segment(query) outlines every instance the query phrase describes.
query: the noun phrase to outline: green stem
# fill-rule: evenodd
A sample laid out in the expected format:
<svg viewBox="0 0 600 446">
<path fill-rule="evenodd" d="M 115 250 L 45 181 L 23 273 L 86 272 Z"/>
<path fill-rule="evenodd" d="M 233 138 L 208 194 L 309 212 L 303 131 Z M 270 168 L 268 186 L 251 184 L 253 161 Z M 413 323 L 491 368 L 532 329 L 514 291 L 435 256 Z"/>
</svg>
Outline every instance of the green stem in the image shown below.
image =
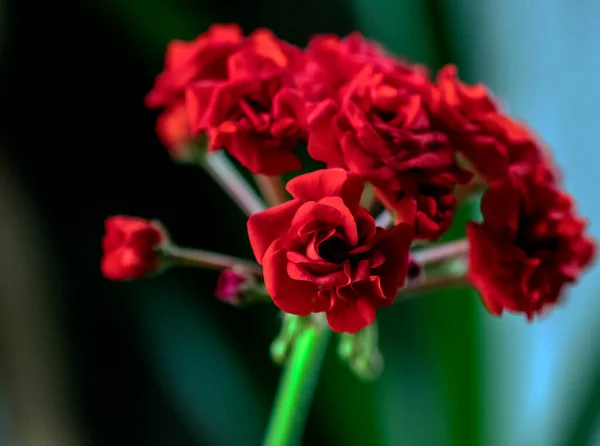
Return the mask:
<svg viewBox="0 0 600 446">
<path fill-rule="evenodd" d="M 314 325 L 309 325 L 298 336 L 293 349 L 286 363 L 276 396 L 263 446 L 290 446 L 299 445 L 313 397 L 331 331 L 326 327 L 318 327 Z"/>
</svg>

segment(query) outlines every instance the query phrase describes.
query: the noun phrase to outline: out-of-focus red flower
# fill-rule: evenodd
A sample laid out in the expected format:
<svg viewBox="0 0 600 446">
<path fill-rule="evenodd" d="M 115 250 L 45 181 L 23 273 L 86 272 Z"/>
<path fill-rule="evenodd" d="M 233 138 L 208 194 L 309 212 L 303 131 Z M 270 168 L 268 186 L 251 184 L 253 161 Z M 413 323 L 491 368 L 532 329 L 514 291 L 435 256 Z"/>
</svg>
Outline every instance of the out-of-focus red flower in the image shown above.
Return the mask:
<svg viewBox="0 0 600 446">
<path fill-rule="evenodd" d="M 425 99 L 432 86 L 426 77 L 419 71 L 404 69 L 386 73 L 377 71 L 374 66 L 368 65 L 343 89 L 344 95 L 339 101 L 328 99 L 318 104 L 307 119 L 309 131 L 308 150 L 312 157 L 325 163 L 330 167 L 342 167 L 358 174 L 375 186 L 382 201 L 397 212 L 401 220 L 415 225 L 416 235 L 421 238 L 436 239 L 450 226 L 456 203 L 453 195 L 454 185 L 466 183 L 472 175 L 458 167 L 454 157 L 454 151 L 445 134 L 432 128 Z"/>
<path fill-rule="evenodd" d="M 174 40 L 167 46 L 164 69 L 157 77 L 153 87 L 146 97 L 146 105 L 151 108 L 162 108 L 166 109 L 157 121 L 157 132 L 162 142 L 176 159 L 189 156 L 186 147 L 195 135 L 190 126 L 184 107 L 184 96 L 186 88 L 192 83 L 198 81 L 212 81 L 226 78 L 228 59 L 243 43 L 243 35 L 241 30 L 236 24 L 212 25 L 206 33 L 202 34 L 192 41 Z"/>
<path fill-rule="evenodd" d="M 234 304 L 239 303 L 243 298 L 243 288 L 248 282 L 252 280 L 251 275 L 239 269 L 233 268 L 224 269 L 219 276 L 215 292 L 215 296 L 222 301 Z"/>
<path fill-rule="evenodd" d="M 335 97 L 345 84 L 351 81 L 366 65 L 372 65 L 376 70 L 385 72 L 406 70 L 411 71 L 418 71 L 422 76 L 427 77 L 427 70 L 423 67 L 410 65 L 388 53 L 378 43 L 365 39 L 359 32 L 354 32 L 343 38 L 330 34 L 314 36 L 310 41 L 305 51 L 306 58 L 303 71 L 299 74 L 299 83 L 308 102 L 316 102 Z"/>
<path fill-rule="evenodd" d="M 453 146 L 465 156 L 481 176 L 489 181 L 505 177 L 510 165 L 519 163 L 532 164 L 544 163 L 549 167 L 550 157 L 534 135 L 524 126 L 503 114 L 500 106 L 482 84 L 468 85 L 460 81 L 456 67 L 448 64 L 438 72 L 437 88 L 433 90 L 430 102 L 435 126 L 449 135 Z"/>
<path fill-rule="evenodd" d="M 426 177 L 407 174 L 396 184 L 392 183 L 386 188 L 377 188 L 376 192 L 379 199 L 386 207 L 394 210 L 396 222 L 407 222 L 413 225 L 418 238 L 430 240 L 436 240 L 448 230 L 452 223 L 457 204 L 454 189 L 457 184 L 465 184 L 470 176 L 465 172 L 454 168 L 447 172 L 442 172 Z"/>
<path fill-rule="evenodd" d="M 189 124 L 186 110 L 183 101 L 178 101 L 161 113 L 156 122 L 156 131 L 159 138 L 163 144 L 168 150 L 175 160 L 186 161 L 193 155 L 193 146 L 192 141 L 194 137 Z"/>
<path fill-rule="evenodd" d="M 584 268 L 591 263 L 595 250 L 595 243 L 585 234 L 586 222 L 576 215 L 572 199 L 553 182 L 549 180 L 545 166 L 519 164 L 509 168 L 508 175 L 502 180 L 496 181 L 487 189 L 482 200 L 483 224 L 469 223 L 467 230 L 469 242 L 469 267 L 468 278 L 479 291 L 486 306 L 491 313 L 499 315 L 505 310 L 524 313 L 530 318 L 558 300 L 565 285 L 576 281 Z"/>
<path fill-rule="evenodd" d="M 156 108 L 169 105 L 173 102 L 182 99 L 186 88 L 194 81 L 203 80 L 217 80 L 226 78 L 228 57 L 240 47 L 243 41 L 243 35 L 239 26 L 234 24 L 218 24 L 212 26 L 205 32 L 192 41 L 173 40 L 167 47 L 164 69 L 157 77 L 153 88 L 146 97 L 146 102 L 149 107 Z"/>
<path fill-rule="evenodd" d="M 394 301 L 398 288 L 403 285 L 407 272 L 409 251 L 412 238 L 412 228 L 406 224 L 401 224 L 390 230 L 375 227 L 375 220 L 359 204 L 364 184 L 358 175 L 339 169 L 317 171 L 299 176 L 288 183 L 287 188 L 294 200 L 251 216 L 248 222 L 249 237 L 256 258 L 263 267 L 266 289 L 276 305 L 285 312 L 298 315 L 326 312 L 328 323 L 333 331 L 354 333 L 373 322 L 377 308 L 390 305 Z"/>
<path fill-rule="evenodd" d="M 304 100 L 296 85 L 295 78 L 303 59 L 302 52 L 298 48 L 277 39 L 270 31 L 262 29 L 253 33 L 247 40 L 243 47 L 229 58 L 227 76 L 225 80 L 206 82 L 200 80 L 187 89 L 186 104 L 193 132 L 207 132 L 209 139 L 209 150 L 214 151 L 223 148 L 253 173 L 273 175 L 300 169 L 300 162 L 292 151 L 305 135 L 304 126 Z"/>
<path fill-rule="evenodd" d="M 106 219 L 105 224 L 105 234 L 102 241 L 102 245 L 104 253 L 101 263 L 101 269 L 104 276 L 111 280 L 125 280 L 141 278 L 155 271 L 159 265 L 158 250 L 166 240 L 165 232 L 158 224 L 138 217 L 120 216 L 113 216 Z"/>
</svg>

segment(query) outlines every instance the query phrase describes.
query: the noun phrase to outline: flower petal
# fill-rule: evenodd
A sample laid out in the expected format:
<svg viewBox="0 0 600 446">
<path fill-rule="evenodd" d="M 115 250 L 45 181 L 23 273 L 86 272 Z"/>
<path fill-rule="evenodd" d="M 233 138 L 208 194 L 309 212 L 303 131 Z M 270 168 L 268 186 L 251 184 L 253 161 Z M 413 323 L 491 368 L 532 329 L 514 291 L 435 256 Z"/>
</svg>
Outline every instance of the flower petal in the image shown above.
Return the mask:
<svg viewBox="0 0 600 446">
<path fill-rule="evenodd" d="M 352 213 L 344 203 L 340 197 L 327 197 L 320 200 L 319 203 L 333 207 L 339 211 L 343 219 L 342 227 L 344 236 L 346 241 L 349 246 L 355 246 L 358 242 L 358 231 L 354 215 Z"/>
<path fill-rule="evenodd" d="M 289 172 L 301 170 L 301 163 L 286 140 L 269 139 L 261 136 L 257 136 L 251 132 L 238 132 L 226 136 L 224 140 L 224 145 L 227 151 L 243 165 L 254 174 L 263 174 L 268 176 L 280 174 L 282 172 Z"/>
<path fill-rule="evenodd" d="M 342 198 L 347 207 L 352 207 L 358 205 L 364 188 L 364 181 L 357 175 L 339 168 L 333 169 L 324 169 L 301 175 L 289 181 L 286 187 L 287 191 L 295 198 L 302 201 L 317 201 L 325 197 L 336 196 Z"/>
<path fill-rule="evenodd" d="M 313 159 L 324 162 L 330 167 L 344 167 L 345 163 L 343 155 L 339 144 L 335 137 L 334 124 L 334 119 L 339 110 L 333 99 L 328 99 L 319 103 L 309 114 L 307 118 L 307 124 L 309 132 L 307 148 L 308 152 Z"/>
<path fill-rule="evenodd" d="M 263 263 L 264 278 L 266 290 L 271 297 L 274 303 L 283 311 L 287 313 L 304 316 L 313 312 L 318 295 L 318 287 L 313 283 L 305 281 L 292 279 L 288 274 L 287 267 L 288 262 L 286 249 L 281 249 L 276 242 L 269 247 L 264 256 Z"/>
<path fill-rule="evenodd" d="M 334 331 L 340 333 L 356 333 L 361 329 L 371 324 L 375 320 L 376 312 L 376 308 L 369 299 L 360 298 L 352 301 L 344 301 L 340 299 L 336 299 L 334 305 L 327 312 L 327 319 L 329 327 Z"/>
<path fill-rule="evenodd" d="M 291 223 L 291 231 L 299 237 L 302 238 L 317 231 L 321 232 L 325 231 L 329 233 L 329 229 L 334 228 L 342 227 L 344 222 L 344 217 L 339 210 L 331 206 L 310 201 L 299 206 L 298 210 L 295 214 Z"/>
<path fill-rule="evenodd" d="M 481 202 L 481 210 L 487 224 L 491 227 L 502 231 L 508 229 L 512 234 L 516 234 L 518 230 L 519 220 L 519 210 L 522 200 L 525 196 L 515 183 L 519 179 L 510 174 L 509 176 L 502 180 L 491 185 L 485 192 Z"/>
<path fill-rule="evenodd" d="M 255 256 L 258 262 L 262 264 L 265 253 L 273 241 L 285 234 L 289 228 L 290 224 L 301 204 L 296 200 L 290 201 L 250 216 L 247 223 L 248 233 L 251 245 Z"/>
<path fill-rule="evenodd" d="M 524 302 L 524 290 L 523 278 L 525 273 L 528 277 L 532 274 L 527 267 L 525 256 L 515 246 L 499 239 L 482 225 L 470 222 L 467 227 L 467 235 L 469 242 L 469 260 L 468 279 L 478 291 L 484 304 L 490 313 L 500 316 L 505 308 L 514 311 L 518 311 L 520 302 Z"/>
<path fill-rule="evenodd" d="M 409 259 L 409 252 L 414 234 L 413 226 L 405 223 L 401 223 L 396 226 L 387 233 L 379 242 L 375 248 L 381 251 L 386 258 L 382 265 L 374 269 L 371 274 L 381 277 L 381 287 L 386 298 L 394 301 L 399 287 L 403 285 L 407 275 Z"/>
</svg>

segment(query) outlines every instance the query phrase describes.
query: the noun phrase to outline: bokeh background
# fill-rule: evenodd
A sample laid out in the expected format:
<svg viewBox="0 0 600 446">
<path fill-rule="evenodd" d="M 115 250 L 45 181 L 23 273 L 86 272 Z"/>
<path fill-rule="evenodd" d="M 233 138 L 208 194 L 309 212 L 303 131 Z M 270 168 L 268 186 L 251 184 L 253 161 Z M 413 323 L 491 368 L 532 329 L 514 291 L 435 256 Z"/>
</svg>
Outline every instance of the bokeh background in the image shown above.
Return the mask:
<svg viewBox="0 0 600 446">
<path fill-rule="evenodd" d="M 234 309 L 215 301 L 212 295 L 217 273 L 177 269 L 155 278 L 133 283 L 109 283 L 99 273 L 100 244 L 105 216 L 120 213 L 162 219 L 178 243 L 251 258 L 243 215 L 200 169 L 173 164 L 153 133 L 155 113 L 144 109 L 143 98 L 161 68 L 165 47 L 172 38 L 191 39 L 214 22 L 239 22 L 247 32 L 264 25 L 285 39 L 302 46 L 312 33 L 361 31 L 397 53 L 435 69 L 448 62 L 456 63 L 464 80 L 486 82 L 515 116 L 525 119 L 550 144 L 565 173 L 566 188 L 576 196 L 595 236 L 600 235 L 598 198 L 600 71 L 600 0 L 65 0 L 52 2 L 0 1 L 1 128 L 0 133 L 0 444 L 44 446 L 97 445 L 260 445 L 280 371 L 268 357 L 268 346 L 280 327 L 275 308 Z M 306 445 L 377 446 L 413 445 L 568 446 L 600 445 L 600 270 L 595 268 L 572 290 L 566 304 L 531 325 L 520 316 L 491 317 L 472 291 L 449 290 L 398 305 L 380 313 L 381 345 L 387 366 L 380 380 L 369 384 L 358 381 L 337 358 L 331 343 L 304 439 Z M 463 209 L 456 220 L 463 221 L 474 210 Z"/>
</svg>

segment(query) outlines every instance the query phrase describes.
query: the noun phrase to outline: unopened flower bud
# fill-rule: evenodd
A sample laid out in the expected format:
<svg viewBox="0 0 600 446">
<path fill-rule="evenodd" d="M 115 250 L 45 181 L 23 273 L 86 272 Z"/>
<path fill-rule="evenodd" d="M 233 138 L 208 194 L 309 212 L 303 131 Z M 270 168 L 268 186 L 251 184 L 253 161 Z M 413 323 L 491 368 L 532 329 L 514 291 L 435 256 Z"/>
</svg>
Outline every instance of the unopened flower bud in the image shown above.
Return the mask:
<svg viewBox="0 0 600 446">
<path fill-rule="evenodd" d="M 418 263 L 414 258 L 410 257 L 409 260 L 407 272 L 407 279 L 409 280 L 413 280 L 418 279 L 421 275 L 423 271 L 422 265 Z"/>
<path fill-rule="evenodd" d="M 384 366 L 384 359 L 378 347 L 378 334 L 377 325 L 374 323 L 362 329 L 355 334 L 351 334 L 345 333 L 340 336 L 340 340 L 338 346 L 338 354 L 341 359 L 346 362 L 351 370 L 355 373 L 357 377 L 366 381 L 373 380 L 381 374 Z"/>
<path fill-rule="evenodd" d="M 222 271 L 217 281 L 217 285 L 215 291 L 215 296 L 220 300 L 233 304 L 241 303 L 245 299 L 244 290 L 251 286 L 255 281 L 253 276 L 240 268 L 232 267 L 234 268 L 228 268 Z"/>
<path fill-rule="evenodd" d="M 105 224 L 105 233 L 102 243 L 104 253 L 101 263 L 102 272 L 105 277 L 114 281 L 137 279 L 144 277 L 156 271 L 161 265 L 159 252 L 161 247 L 168 242 L 168 238 L 166 232 L 158 222 L 146 220 L 138 217 L 122 216 L 113 216 L 106 219 Z"/>
</svg>

